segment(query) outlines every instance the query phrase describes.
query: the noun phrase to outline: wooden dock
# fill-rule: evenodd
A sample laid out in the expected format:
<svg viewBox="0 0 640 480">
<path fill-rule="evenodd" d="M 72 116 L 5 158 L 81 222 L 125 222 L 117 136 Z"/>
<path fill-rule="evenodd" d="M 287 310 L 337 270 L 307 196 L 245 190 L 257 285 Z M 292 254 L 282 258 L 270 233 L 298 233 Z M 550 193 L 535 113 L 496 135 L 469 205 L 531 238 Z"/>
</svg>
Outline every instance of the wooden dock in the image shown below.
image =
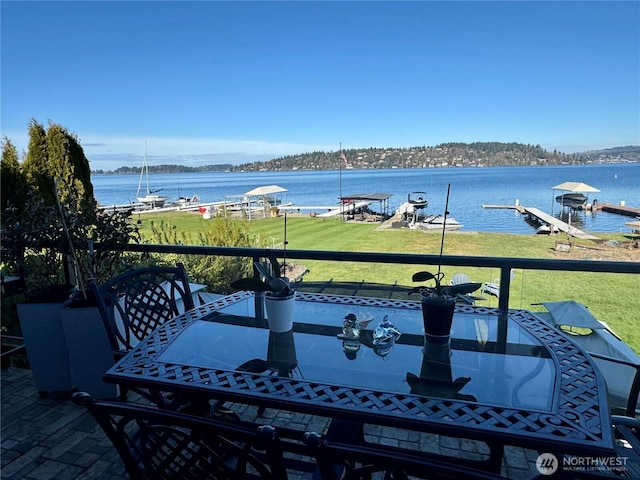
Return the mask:
<svg viewBox="0 0 640 480">
<path fill-rule="evenodd" d="M 617 205 L 605 203 L 597 205 L 597 209 L 605 212 L 618 214 L 621 215 L 633 217 L 640 217 L 640 208 L 629 207 L 621 205 Z"/>
<path fill-rule="evenodd" d="M 582 231 L 577 228 L 566 223 L 534 207 L 521 207 L 525 214 L 532 216 L 554 227 L 559 231 L 566 233 L 574 237 L 586 240 L 601 240 L 600 238 Z"/>
<path fill-rule="evenodd" d="M 334 207 L 333 209 L 316 216 L 322 218 L 333 217 L 341 215 L 341 214 L 346 215 L 353 214 L 357 209 L 369 206 L 373 202 L 369 201 L 361 201 L 353 203 L 347 204 L 341 207 Z"/>
<path fill-rule="evenodd" d="M 484 209 L 514 209 L 518 210 L 522 213 L 524 213 L 520 210 L 523 208 L 519 205 L 497 205 L 483 204 L 482 207 Z"/>
<path fill-rule="evenodd" d="M 558 219 L 534 207 L 527 207 L 520 205 L 483 205 L 483 208 L 488 209 L 514 209 L 521 213 L 537 219 L 556 229 L 557 231 L 566 233 L 577 238 L 588 240 L 600 241 L 600 238 L 585 232 Z"/>
</svg>

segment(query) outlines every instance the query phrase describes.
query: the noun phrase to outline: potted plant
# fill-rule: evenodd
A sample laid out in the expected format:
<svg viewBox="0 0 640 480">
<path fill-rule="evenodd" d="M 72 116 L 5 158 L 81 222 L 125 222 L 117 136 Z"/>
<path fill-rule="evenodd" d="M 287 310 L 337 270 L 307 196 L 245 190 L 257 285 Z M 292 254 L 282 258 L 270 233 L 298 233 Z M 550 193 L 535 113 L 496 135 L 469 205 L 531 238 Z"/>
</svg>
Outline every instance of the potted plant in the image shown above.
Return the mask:
<svg viewBox="0 0 640 480">
<path fill-rule="evenodd" d="M 282 269 L 274 255 L 269 258 L 272 270 L 260 262 L 254 262 L 254 268 L 257 275 L 232 282 L 231 286 L 238 290 L 250 290 L 264 295 L 264 305 L 270 330 L 277 333 L 286 332 L 292 330 L 293 324 L 293 312 L 295 301 L 295 291 L 288 278 L 281 273 L 286 270 L 287 223 L 287 214 L 284 213 L 284 238 L 283 243 L 284 249 Z M 260 316 L 258 310 L 261 306 L 261 295 L 256 295 L 256 317 Z M 278 272 L 277 276 L 273 276 L 272 272 Z"/>
<path fill-rule="evenodd" d="M 69 248 L 73 253 L 74 272 L 78 288 L 60 310 L 60 315 L 67 346 L 68 356 L 76 387 L 80 390 L 90 393 L 94 398 L 117 398 L 117 386 L 102 381 L 102 375 L 113 363 L 113 353 L 93 291 L 89 286 L 89 282 L 103 283 L 121 271 L 124 267 L 122 246 L 139 240 L 137 224 L 130 217 L 131 211 L 106 212 L 95 207 L 81 214 L 60 208 L 61 217 L 66 218 Z M 99 249 L 95 248 L 96 242 L 100 245 Z"/>
<path fill-rule="evenodd" d="M 26 288 L 25 300 L 16 305 L 20 326 L 35 384 L 42 397 L 48 392 L 69 392 L 74 386 L 64 334 L 61 323 L 59 310 L 75 288 L 71 283 L 65 263 L 66 244 L 60 219 L 56 207 L 45 202 L 42 198 L 28 194 L 22 208 L 12 205 L 3 211 L 3 224 L 2 237 L 3 247 L 13 252 L 7 259 L 9 268 L 25 279 Z"/>
<path fill-rule="evenodd" d="M 107 215 L 100 209 L 93 195 L 89 164 L 76 136 L 70 133 L 62 126 L 50 123 L 48 130 L 34 120 L 29 124 L 29 149 L 22 163 L 18 165 L 17 156 L 3 141 L 3 174 L 9 174 L 15 185 L 10 196 L 2 199 L 2 238 L 3 250 L 12 252 L 6 258 L 8 271 L 24 280 L 26 300 L 17 305 L 19 321 L 35 383 L 40 392 L 67 391 L 74 387 L 74 382 L 69 357 L 68 343 L 61 320 L 61 307 L 73 295 L 86 305 L 86 285 L 107 270 L 106 265 L 118 263 L 122 255 L 106 252 L 95 255 L 88 246 L 88 240 L 93 238 L 100 242 L 111 239 L 127 242 L 133 232 L 129 225 L 123 230 L 117 222 L 117 215 Z M 72 316 L 80 323 L 88 319 L 83 312 L 75 311 Z M 82 335 L 81 340 L 85 344 L 94 339 L 92 335 Z M 107 260 L 104 264 L 96 260 L 100 254 Z M 89 356 L 79 360 L 84 364 Z M 101 320 L 98 326 L 104 331 Z"/>
<path fill-rule="evenodd" d="M 24 276 L 27 286 L 24 301 L 17 305 L 19 321 L 35 383 L 42 397 L 48 392 L 66 392 L 77 386 L 99 398 L 107 397 L 82 380 L 87 378 L 100 380 L 101 375 L 113 362 L 101 317 L 89 297 L 88 283 L 93 280 L 104 281 L 121 268 L 122 254 L 117 253 L 117 247 L 137 238 L 137 228 L 124 213 L 106 214 L 94 204 L 87 205 L 82 209 L 75 208 L 72 195 L 64 202 L 59 201 L 55 187 L 56 205 L 47 204 L 41 196 L 29 192 L 22 207 L 11 206 L 3 211 L 2 245 L 12 250 L 10 268 Z M 94 238 L 110 251 L 94 250 L 93 245 Z M 82 376 L 89 369 L 90 375 Z"/>
<path fill-rule="evenodd" d="M 437 273 L 422 271 L 414 273 L 411 279 L 415 282 L 435 281 L 435 287 L 417 287 L 409 293 L 420 292 L 421 298 L 422 310 L 426 342 L 435 345 L 445 345 L 449 343 L 451 327 L 454 313 L 457 294 L 471 293 L 481 286 L 478 284 L 443 285 L 442 281 L 445 275 L 441 270 L 441 262 L 439 262 Z M 442 258 L 447 218 L 450 187 L 449 183 L 446 198 L 440 253 Z"/>
<path fill-rule="evenodd" d="M 415 272 L 412 278 L 413 282 L 423 282 L 432 280 L 436 283 L 434 287 L 424 286 L 413 288 L 410 293 L 420 293 L 421 297 L 423 319 L 426 339 L 430 344 L 448 344 L 455 306 L 457 294 L 467 294 L 478 289 L 481 284 L 473 283 L 467 283 L 456 285 L 442 285 L 445 274 L 439 270 L 436 274 L 426 271 Z"/>
<path fill-rule="evenodd" d="M 293 308 L 295 300 L 295 291 L 288 278 L 283 276 L 274 276 L 265 265 L 259 262 L 254 262 L 254 267 L 259 276 L 243 278 L 230 283 L 232 287 L 237 290 L 245 290 L 257 292 L 257 297 L 264 296 L 264 305 L 270 330 L 274 332 L 284 332 L 292 330 L 293 320 Z M 272 259 L 272 264 L 274 264 L 276 271 L 280 271 L 277 260 Z"/>
</svg>

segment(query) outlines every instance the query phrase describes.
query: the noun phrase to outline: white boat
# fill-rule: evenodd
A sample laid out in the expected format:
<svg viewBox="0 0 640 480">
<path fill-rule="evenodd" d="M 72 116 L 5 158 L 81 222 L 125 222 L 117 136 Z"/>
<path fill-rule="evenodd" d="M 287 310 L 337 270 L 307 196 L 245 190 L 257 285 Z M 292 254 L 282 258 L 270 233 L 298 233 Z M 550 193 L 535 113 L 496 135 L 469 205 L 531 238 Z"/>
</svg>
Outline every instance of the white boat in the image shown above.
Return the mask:
<svg viewBox="0 0 640 480">
<path fill-rule="evenodd" d="M 139 183 L 136 195 L 137 201 L 155 208 L 158 207 L 163 207 L 168 198 L 169 197 L 156 194 L 161 190 L 150 190 L 149 183 L 149 178 L 147 156 L 147 147 L 145 141 L 145 153 L 143 165 L 140 176 Z M 143 178 L 146 178 L 146 194 L 141 195 L 141 191 L 143 180 Z"/>
<path fill-rule="evenodd" d="M 402 215 L 403 220 L 409 228 L 416 228 L 416 224 L 421 221 L 424 215 L 423 211 L 428 204 L 426 197 L 426 192 L 413 192 L 408 194 L 407 201 L 402 204 L 396 211 L 396 215 Z"/>
<path fill-rule="evenodd" d="M 416 224 L 416 227 L 423 230 L 429 230 L 442 231 L 445 217 L 442 215 L 429 215 Z M 459 223 L 456 219 L 450 216 L 447 216 L 446 221 L 445 231 L 452 231 L 461 229 L 463 225 Z"/>
<path fill-rule="evenodd" d="M 179 197 L 177 203 L 179 207 L 187 206 L 200 203 L 200 200 L 199 195 L 196 194 L 189 198 L 182 196 Z"/>
<path fill-rule="evenodd" d="M 407 203 L 411 206 L 413 211 L 425 208 L 428 204 L 426 197 L 426 192 L 413 192 L 408 195 Z"/>
</svg>

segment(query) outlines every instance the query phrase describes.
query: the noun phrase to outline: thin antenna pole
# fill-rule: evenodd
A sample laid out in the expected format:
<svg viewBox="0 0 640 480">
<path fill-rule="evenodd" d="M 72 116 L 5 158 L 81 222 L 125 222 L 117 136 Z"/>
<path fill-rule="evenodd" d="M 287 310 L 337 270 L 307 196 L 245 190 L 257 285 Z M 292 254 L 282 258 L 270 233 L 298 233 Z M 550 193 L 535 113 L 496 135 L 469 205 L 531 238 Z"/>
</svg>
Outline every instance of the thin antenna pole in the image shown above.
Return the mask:
<svg viewBox="0 0 640 480">
<path fill-rule="evenodd" d="M 441 272 L 441 260 L 443 253 L 443 249 L 445 236 L 446 222 L 448 213 L 448 207 L 450 188 L 450 182 L 448 185 L 446 200 L 444 216 L 443 227 L 441 241 L 440 252 L 439 256 L 438 273 L 438 277 Z"/>
<path fill-rule="evenodd" d="M 340 143 L 339 168 L 339 195 L 340 209 L 341 221 L 345 220 L 344 219 L 344 207 L 342 199 L 342 154 L 343 156 L 341 141 Z"/>
<path fill-rule="evenodd" d="M 147 195 L 151 194 L 150 193 L 149 180 L 149 173 L 147 155 L 147 143 L 145 140 L 145 156 L 144 160 L 145 166 L 146 173 L 145 171 L 146 179 L 146 187 Z"/>
<path fill-rule="evenodd" d="M 287 239 L 287 212 L 284 212 L 284 230 L 283 251 L 283 266 L 285 273 L 285 277 L 286 275 L 286 250 L 288 242 Z"/>
</svg>

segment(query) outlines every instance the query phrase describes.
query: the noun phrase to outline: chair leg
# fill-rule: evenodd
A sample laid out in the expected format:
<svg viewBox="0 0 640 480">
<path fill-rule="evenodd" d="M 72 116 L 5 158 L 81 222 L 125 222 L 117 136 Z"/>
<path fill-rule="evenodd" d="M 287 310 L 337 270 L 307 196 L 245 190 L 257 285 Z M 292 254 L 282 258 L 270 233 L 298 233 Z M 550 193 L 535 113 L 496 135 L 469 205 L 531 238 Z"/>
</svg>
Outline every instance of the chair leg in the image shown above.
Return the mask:
<svg viewBox="0 0 640 480">
<path fill-rule="evenodd" d="M 128 390 L 126 387 L 120 386 L 119 387 L 118 400 L 122 402 L 127 402 Z"/>
<path fill-rule="evenodd" d="M 502 462 L 504 455 L 504 445 L 500 443 L 488 442 L 488 444 L 490 451 L 489 458 L 487 461 L 488 471 L 493 473 L 500 474 L 502 466 Z"/>
<path fill-rule="evenodd" d="M 210 416 L 214 417 L 219 416 L 231 417 L 234 420 L 239 421 L 240 419 L 239 415 L 234 411 L 224 406 L 224 402 L 216 400 L 211 403 L 210 408 Z"/>
</svg>

